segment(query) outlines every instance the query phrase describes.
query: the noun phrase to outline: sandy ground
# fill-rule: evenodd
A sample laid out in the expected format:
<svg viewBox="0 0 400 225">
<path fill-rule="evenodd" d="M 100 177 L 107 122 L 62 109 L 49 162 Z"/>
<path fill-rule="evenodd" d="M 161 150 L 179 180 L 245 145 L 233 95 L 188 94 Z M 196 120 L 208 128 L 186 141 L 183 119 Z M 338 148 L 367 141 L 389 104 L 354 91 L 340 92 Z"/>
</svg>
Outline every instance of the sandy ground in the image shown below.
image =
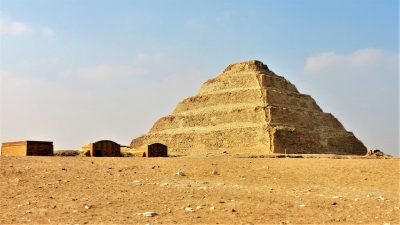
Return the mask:
<svg viewBox="0 0 400 225">
<path fill-rule="evenodd" d="M 92 158 L 70 157 L 4 157 L 0 159 L 0 224 L 17 223 L 53 223 L 86 224 L 111 223 L 268 223 L 275 224 L 307 223 L 378 224 L 400 224 L 399 193 L 400 159 L 302 159 L 280 158 L 239 158 L 231 156 L 214 156 L 209 157 L 141 158 Z M 158 214 L 152 217 L 147 217 L 141 214 L 150 210 Z M 177 171 L 181 171 L 187 176 L 176 176 Z"/>
</svg>

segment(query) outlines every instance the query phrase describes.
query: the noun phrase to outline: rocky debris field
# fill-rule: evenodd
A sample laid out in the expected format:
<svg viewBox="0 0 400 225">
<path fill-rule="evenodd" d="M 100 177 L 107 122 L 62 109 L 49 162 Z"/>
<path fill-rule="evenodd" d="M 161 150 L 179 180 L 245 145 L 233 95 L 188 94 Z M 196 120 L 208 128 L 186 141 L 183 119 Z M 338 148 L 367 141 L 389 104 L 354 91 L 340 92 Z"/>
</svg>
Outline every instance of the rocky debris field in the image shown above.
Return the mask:
<svg viewBox="0 0 400 225">
<path fill-rule="evenodd" d="M 385 224 L 400 224 L 399 197 L 399 159 L 360 159 L 296 158 L 240 158 L 229 156 L 193 157 L 153 158 L 92 158 L 70 157 L 4 157 L 0 159 L 0 224 L 43 223 L 91 224 L 106 223 L 259 223 L 284 224 L 300 223 Z"/>
</svg>

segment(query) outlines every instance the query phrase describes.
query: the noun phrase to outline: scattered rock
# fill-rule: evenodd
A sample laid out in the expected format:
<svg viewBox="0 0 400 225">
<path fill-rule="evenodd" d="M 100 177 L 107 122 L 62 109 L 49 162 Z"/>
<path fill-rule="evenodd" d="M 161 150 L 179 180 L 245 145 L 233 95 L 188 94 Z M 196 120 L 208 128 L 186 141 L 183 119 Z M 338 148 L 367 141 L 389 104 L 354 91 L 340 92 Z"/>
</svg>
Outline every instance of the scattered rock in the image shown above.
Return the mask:
<svg viewBox="0 0 400 225">
<path fill-rule="evenodd" d="M 198 210 L 204 208 L 200 205 L 195 208 Z"/>
<path fill-rule="evenodd" d="M 142 213 L 143 216 L 148 217 L 153 217 L 159 214 L 156 214 L 158 213 L 151 211 L 146 212 Z"/>
<path fill-rule="evenodd" d="M 219 175 L 218 171 L 215 169 L 214 169 L 211 174 L 214 175 Z"/>
<path fill-rule="evenodd" d="M 376 198 L 382 201 L 385 201 L 385 198 L 382 196 L 379 196 Z"/>
<path fill-rule="evenodd" d="M 337 202 L 333 202 L 332 205 L 337 205 Z"/>
<path fill-rule="evenodd" d="M 189 207 L 185 207 L 184 210 L 189 212 L 193 212 L 195 210 L 193 208 Z"/>
<path fill-rule="evenodd" d="M 232 209 L 231 212 L 236 212 L 236 210 L 234 209 Z"/>
<path fill-rule="evenodd" d="M 86 209 L 91 209 L 93 206 L 89 204 L 85 204 L 84 207 Z"/>
<path fill-rule="evenodd" d="M 303 204 L 300 204 L 299 207 L 301 208 L 303 208 L 307 205 Z"/>
<path fill-rule="evenodd" d="M 368 156 L 373 156 L 377 157 L 390 156 L 385 154 L 385 153 L 378 149 L 373 149 L 375 150 L 368 150 L 367 155 Z"/>
<path fill-rule="evenodd" d="M 170 185 L 167 183 L 160 183 L 160 186 L 163 187 Z"/>
<path fill-rule="evenodd" d="M 213 210 L 215 210 L 215 208 L 216 207 L 212 206 L 208 209 Z"/>
<path fill-rule="evenodd" d="M 179 176 L 186 176 L 186 174 L 181 171 L 179 171 L 174 175 Z"/>
</svg>

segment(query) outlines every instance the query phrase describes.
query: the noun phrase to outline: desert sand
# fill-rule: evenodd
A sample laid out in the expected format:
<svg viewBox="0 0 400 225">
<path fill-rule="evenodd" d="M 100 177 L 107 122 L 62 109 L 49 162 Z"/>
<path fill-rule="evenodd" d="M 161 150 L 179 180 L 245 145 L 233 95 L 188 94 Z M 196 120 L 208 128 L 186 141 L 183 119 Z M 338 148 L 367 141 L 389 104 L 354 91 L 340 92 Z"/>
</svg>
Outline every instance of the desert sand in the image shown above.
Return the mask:
<svg viewBox="0 0 400 225">
<path fill-rule="evenodd" d="M 190 156 L 162 158 L 95 158 L 73 157 L 0 157 L 0 224 L 62 223 L 66 224 L 133 223 L 259 223 L 276 224 L 323 223 L 360 224 L 399 224 L 399 159 L 340 159 L 318 158 L 245 158 L 227 154 L 208 156 Z M 146 217 L 146 212 L 156 212 L 152 217 Z"/>
</svg>

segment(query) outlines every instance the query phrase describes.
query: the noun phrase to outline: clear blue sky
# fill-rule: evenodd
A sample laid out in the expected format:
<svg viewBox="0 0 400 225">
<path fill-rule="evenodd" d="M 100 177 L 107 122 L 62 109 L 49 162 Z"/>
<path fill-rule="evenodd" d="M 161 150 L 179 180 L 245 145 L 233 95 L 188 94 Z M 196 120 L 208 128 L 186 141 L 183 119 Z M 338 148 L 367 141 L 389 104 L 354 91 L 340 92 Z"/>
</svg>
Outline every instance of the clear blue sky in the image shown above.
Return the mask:
<svg viewBox="0 0 400 225">
<path fill-rule="evenodd" d="M 393 154 L 398 154 L 398 2 L 394 0 L 378 1 L 367 0 L 329 1 L 325 0 L 279 1 L 257 0 L 227 1 L 193 1 L 75 0 L 0 0 L 0 68 L 1 76 L 0 141 L 27 139 L 55 140 L 55 147 L 76 149 L 87 142 L 103 138 L 116 140 L 122 144 L 128 144 L 130 139 L 146 132 L 157 118 L 170 113 L 178 101 L 195 93 L 203 82 L 214 76 L 229 63 L 250 59 L 260 59 L 277 73 L 295 83 L 300 91 L 312 95 L 324 110 L 337 116 L 347 129 L 354 132 L 369 148 L 379 148 Z"/>
</svg>

